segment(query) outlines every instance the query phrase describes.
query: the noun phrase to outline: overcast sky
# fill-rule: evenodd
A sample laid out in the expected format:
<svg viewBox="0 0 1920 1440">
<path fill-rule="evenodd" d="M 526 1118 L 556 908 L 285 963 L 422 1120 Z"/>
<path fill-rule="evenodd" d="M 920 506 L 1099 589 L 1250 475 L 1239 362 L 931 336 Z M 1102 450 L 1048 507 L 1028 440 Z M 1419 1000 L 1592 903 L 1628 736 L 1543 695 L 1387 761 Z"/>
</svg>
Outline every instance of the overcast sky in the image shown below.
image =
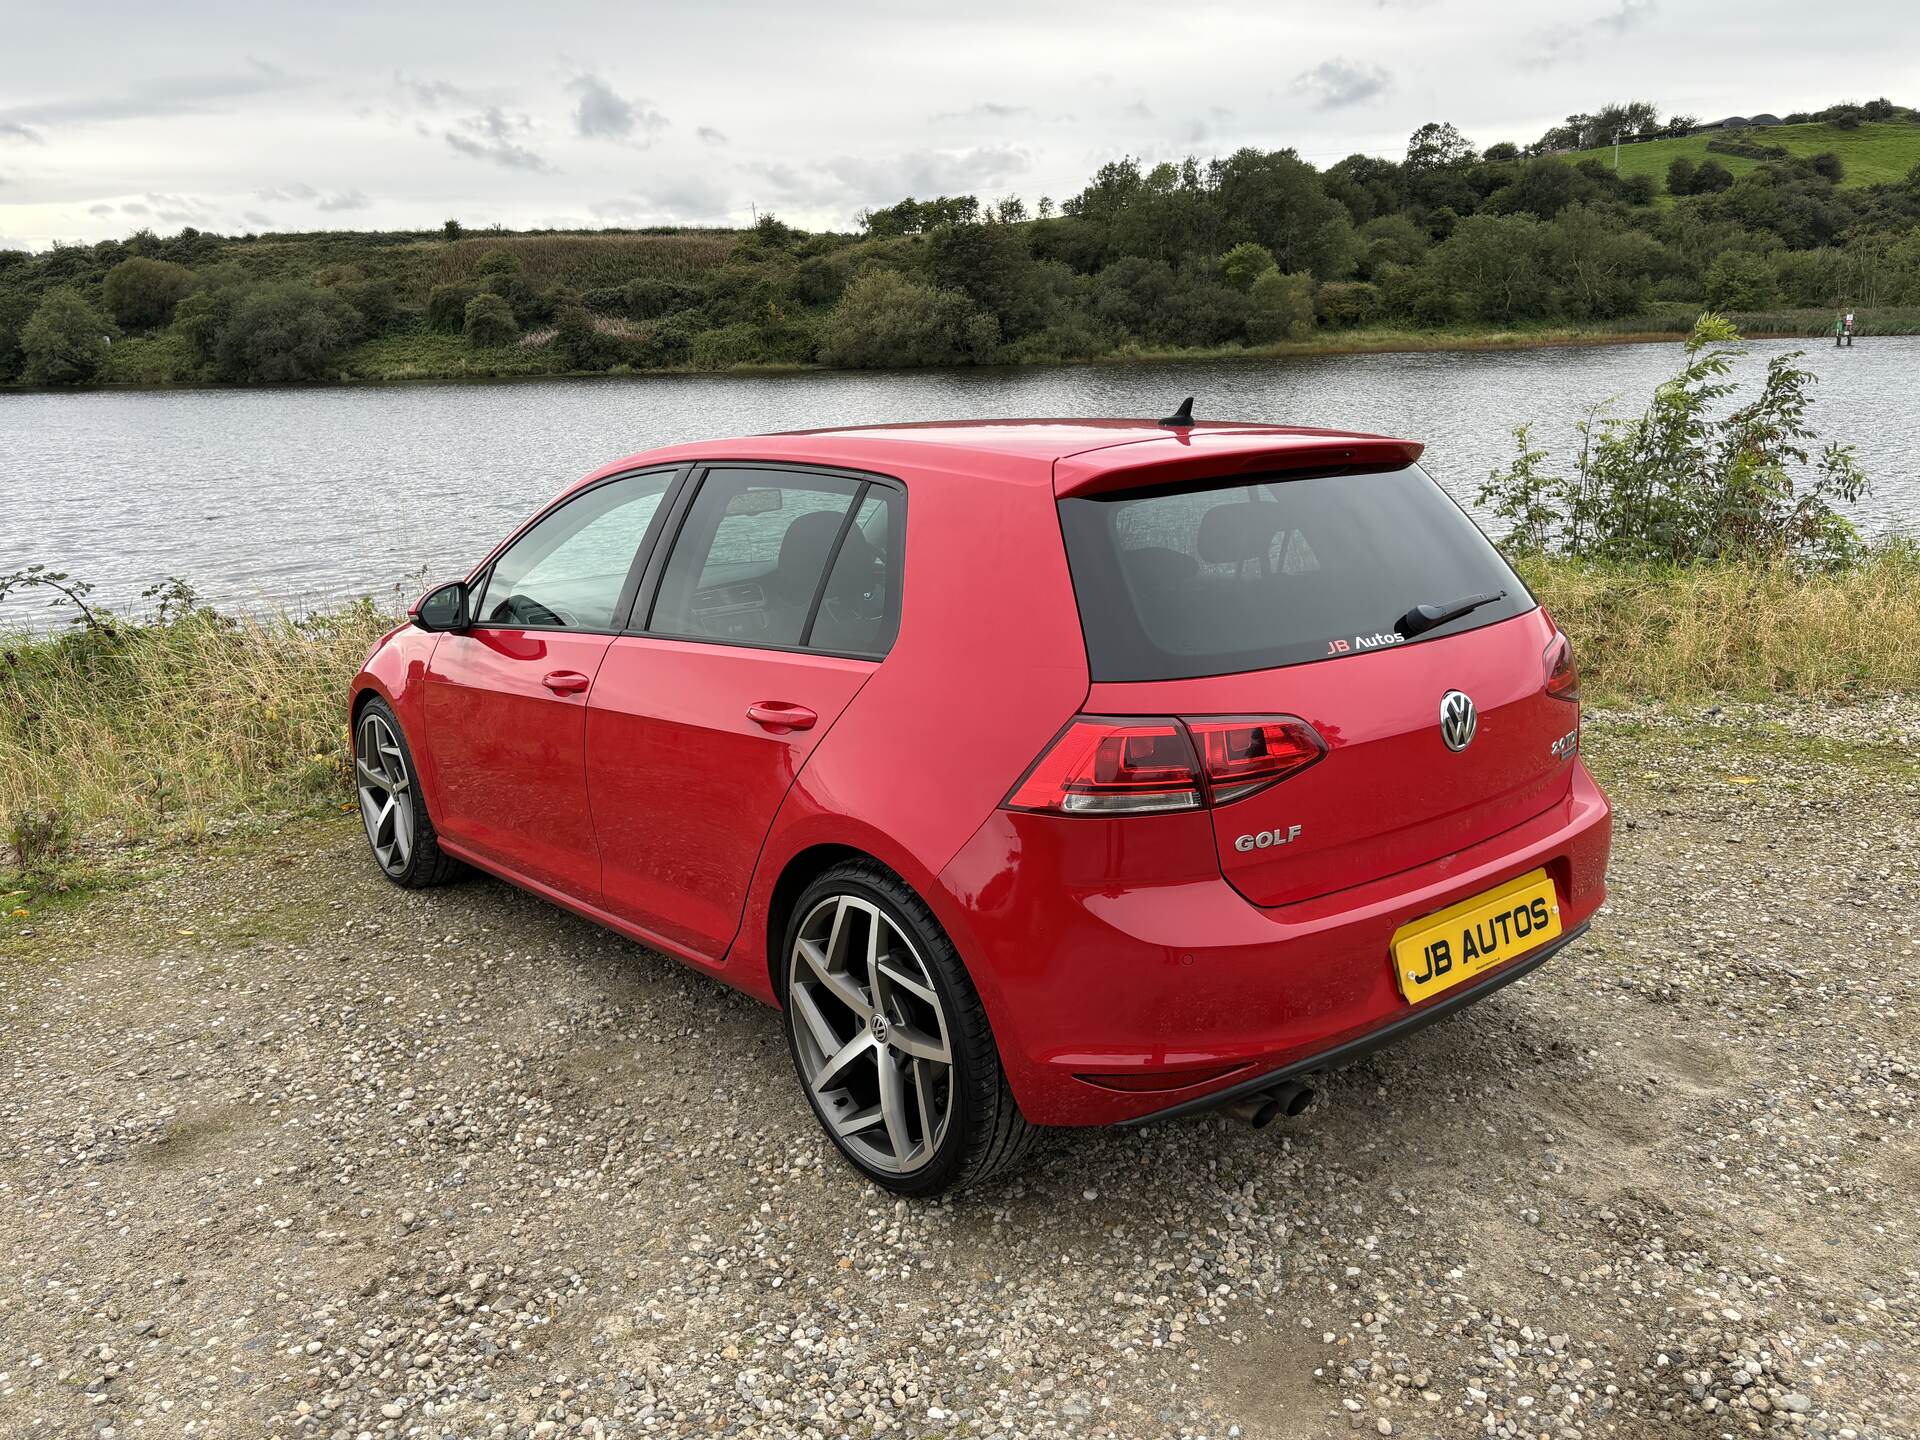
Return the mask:
<svg viewBox="0 0 1920 1440">
<path fill-rule="evenodd" d="M 1151 160 L 1289 145 L 1320 166 L 1356 150 L 1398 156 L 1418 123 L 1449 118 L 1478 144 L 1530 139 L 1568 112 L 1635 97 L 1705 116 L 1814 108 L 1845 98 L 1920 102 L 1920 13 L 1906 0 L 1547 0 L 1364 0 L 1264 3 L 873 3 L 548 3 L 189 0 L 80 4 L 19 1 L 0 26 L 0 246 L 100 239 L 148 226 L 158 231 L 434 227 L 450 215 L 473 227 L 747 223 L 755 206 L 810 228 L 849 228 L 862 207 L 943 192 L 1064 198 L 1101 162 L 1129 152 Z"/>
</svg>

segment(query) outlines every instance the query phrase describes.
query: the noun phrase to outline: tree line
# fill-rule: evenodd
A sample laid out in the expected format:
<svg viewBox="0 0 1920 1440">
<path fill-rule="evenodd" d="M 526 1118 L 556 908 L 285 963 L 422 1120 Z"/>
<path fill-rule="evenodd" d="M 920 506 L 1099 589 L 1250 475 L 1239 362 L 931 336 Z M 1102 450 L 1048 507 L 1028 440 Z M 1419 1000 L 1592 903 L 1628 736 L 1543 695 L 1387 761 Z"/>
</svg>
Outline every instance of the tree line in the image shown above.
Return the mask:
<svg viewBox="0 0 1920 1440">
<path fill-rule="evenodd" d="M 417 346 L 429 365 L 522 372 L 789 364 L 884 367 L 1088 358 L 1129 351 L 1266 346 L 1336 330 L 1519 327 L 1616 321 L 1662 305 L 1749 312 L 1773 307 L 1920 305 L 1920 164 L 1899 183 L 1848 188 L 1838 155 L 1767 157 L 1739 176 L 1715 158 L 1674 161 L 1664 195 L 1650 177 L 1547 153 L 1550 140 L 1590 140 L 1596 125 L 1674 125 L 1635 103 L 1569 119 L 1532 145 L 1474 146 L 1450 123 L 1422 125 L 1398 160 L 1355 154 L 1321 170 L 1288 148 L 1152 164 L 1126 156 L 1101 166 L 1078 193 L 1059 199 L 910 198 L 863 215 L 858 233 L 804 233 L 767 214 L 747 232 L 470 236 L 454 221 L 435 233 L 216 236 L 194 230 L 0 255 L 0 379 L 52 384 L 153 377 L 256 384 L 336 377 L 361 343 Z M 1873 101 L 1881 121 L 1914 125 L 1913 112 Z"/>
</svg>

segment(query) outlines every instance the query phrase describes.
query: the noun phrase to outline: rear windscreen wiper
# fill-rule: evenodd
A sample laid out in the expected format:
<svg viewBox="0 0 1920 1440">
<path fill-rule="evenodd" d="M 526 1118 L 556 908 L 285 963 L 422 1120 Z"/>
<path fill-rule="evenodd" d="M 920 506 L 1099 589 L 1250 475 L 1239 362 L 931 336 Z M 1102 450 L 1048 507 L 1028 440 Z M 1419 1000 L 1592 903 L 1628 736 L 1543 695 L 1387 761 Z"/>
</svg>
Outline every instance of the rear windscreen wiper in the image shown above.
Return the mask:
<svg viewBox="0 0 1920 1440">
<path fill-rule="evenodd" d="M 1503 590 L 1469 596 L 1442 606 L 1424 604 L 1416 605 L 1395 622 L 1394 630 L 1403 637 L 1409 639 L 1466 615 L 1480 608 L 1506 598 L 1507 592 Z"/>
</svg>

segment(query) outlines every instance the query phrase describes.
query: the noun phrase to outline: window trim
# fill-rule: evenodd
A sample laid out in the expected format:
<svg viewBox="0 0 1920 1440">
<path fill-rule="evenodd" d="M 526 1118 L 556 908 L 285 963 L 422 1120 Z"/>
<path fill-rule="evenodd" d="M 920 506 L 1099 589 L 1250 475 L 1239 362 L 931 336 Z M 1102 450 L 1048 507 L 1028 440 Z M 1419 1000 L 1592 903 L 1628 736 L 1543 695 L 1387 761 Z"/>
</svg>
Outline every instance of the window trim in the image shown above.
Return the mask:
<svg viewBox="0 0 1920 1440">
<path fill-rule="evenodd" d="M 686 464 L 646 466 L 609 475 L 572 489 L 529 518 L 496 547 L 465 582 L 470 605 L 484 595 L 498 561 L 523 537 L 573 502 L 606 486 L 648 476 L 667 476 L 667 482 L 615 600 L 608 628 L 525 623 L 509 625 L 474 619 L 466 631 L 518 631 L 617 636 L 623 634 L 640 591 L 645 569 L 658 545 L 664 519 L 677 502 L 692 467 Z"/>
<path fill-rule="evenodd" d="M 904 607 L 908 487 L 897 477 L 840 466 L 760 458 L 747 460 L 710 459 L 697 462 L 681 480 L 668 529 L 653 546 L 622 635 L 668 643 L 702 645 L 875 662 L 884 661 L 898 639 L 900 625 L 896 623 L 886 646 L 878 651 L 853 651 L 824 648 L 807 644 L 839 553 L 864 501 L 875 488 L 895 493 L 901 516 L 896 535 L 890 537 L 890 560 L 896 561 L 895 604 Z M 652 628 L 653 615 L 667 564 L 680 538 L 686 520 L 712 470 L 761 470 L 794 476 L 822 476 L 853 481 L 857 487 L 825 562 L 802 634 L 802 643 L 794 645 L 716 637 L 663 633 Z"/>
</svg>

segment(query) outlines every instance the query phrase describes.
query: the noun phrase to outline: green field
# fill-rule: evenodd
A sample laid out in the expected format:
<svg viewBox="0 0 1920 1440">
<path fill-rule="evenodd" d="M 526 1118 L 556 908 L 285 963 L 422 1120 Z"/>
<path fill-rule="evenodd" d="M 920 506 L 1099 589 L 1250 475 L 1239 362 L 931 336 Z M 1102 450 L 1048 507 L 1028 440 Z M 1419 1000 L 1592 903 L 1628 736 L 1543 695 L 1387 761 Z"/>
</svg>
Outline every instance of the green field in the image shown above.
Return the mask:
<svg viewBox="0 0 1920 1440">
<path fill-rule="evenodd" d="M 1774 126 L 1743 132 L 1714 131 L 1680 138 L 1624 143 L 1619 147 L 1619 172 L 1624 176 L 1647 174 L 1664 190 L 1667 169 L 1672 160 L 1683 155 L 1697 164 L 1711 157 L 1726 166 L 1737 178 L 1765 162 L 1708 151 L 1709 139 L 1739 137 L 1761 144 L 1784 146 L 1792 154 L 1809 156 L 1829 151 L 1840 157 L 1844 170 L 1843 186 L 1860 186 L 1901 181 L 1920 161 L 1920 123 L 1899 120 L 1861 124 L 1850 131 L 1825 123 Z M 1614 151 L 1608 147 L 1566 156 L 1572 161 L 1598 156 L 1611 163 Z"/>
</svg>

